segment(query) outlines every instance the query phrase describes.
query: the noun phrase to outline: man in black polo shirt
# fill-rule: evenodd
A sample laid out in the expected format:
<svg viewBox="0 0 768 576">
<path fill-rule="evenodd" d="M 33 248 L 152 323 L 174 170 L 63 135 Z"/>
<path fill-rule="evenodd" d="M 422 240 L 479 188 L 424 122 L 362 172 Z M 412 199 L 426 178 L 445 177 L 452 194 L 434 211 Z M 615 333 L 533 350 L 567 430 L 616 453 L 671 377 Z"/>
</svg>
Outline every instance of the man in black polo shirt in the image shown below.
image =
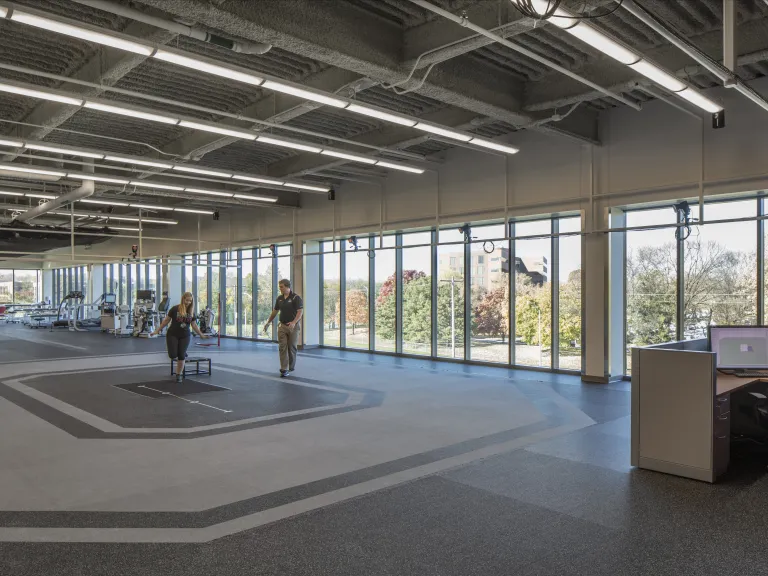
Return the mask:
<svg viewBox="0 0 768 576">
<path fill-rule="evenodd" d="M 278 342 L 281 367 L 280 373 L 283 378 L 295 369 L 297 350 L 301 329 L 300 321 L 303 313 L 303 303 L 301 298 L 291 290 L 291 280 L 281 279 L 278 285 L 281 295 L 277 298 L 274 308 L 263 330 L 266 332 L 274 318 L 279 312 Z"/>
</svg>

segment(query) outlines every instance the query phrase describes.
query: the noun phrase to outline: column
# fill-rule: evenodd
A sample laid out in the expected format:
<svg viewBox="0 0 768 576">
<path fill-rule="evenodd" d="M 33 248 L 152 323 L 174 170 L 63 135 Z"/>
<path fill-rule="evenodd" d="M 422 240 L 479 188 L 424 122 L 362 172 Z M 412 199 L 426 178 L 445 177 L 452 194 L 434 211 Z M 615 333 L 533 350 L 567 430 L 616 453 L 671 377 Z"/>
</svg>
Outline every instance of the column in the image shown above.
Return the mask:
<svg viewBox="0 0 768 576">
<path fill-rule="evenodd" d="M 609 234 L 609 268 L 608 272 L 609 300 L 609 372 L 611 376 L 623 376 L 625 368 L 625 357 L 626 353 L 625 330 L 626 289 L 625 284 L 626 236 L 625 231 Z M 611 209 L 610 220 L 611 228 L 626 228 L 626 216 L 622 209 Z"/>
<path fill-rule="evenodd" d="M 299 265 L 294 265 L 293 272 L 295 276 L 294 286 L 302 288 L 301 296 L 304 302 L 304 310 L 302 332 L 303 345 L 306 347 L 319 345 L 323 322 L 322 313 L 322 288 L 320 266 L 321 255 L 311 255 L 320 252 L 321 243 L 316 241 L 308 241 L 304 243 L 303 249 L 305 256 L 299 260 Z M 301 247 L 298 243 L 294 247 L 294 254 L 302 254 Z"/>
</svg>

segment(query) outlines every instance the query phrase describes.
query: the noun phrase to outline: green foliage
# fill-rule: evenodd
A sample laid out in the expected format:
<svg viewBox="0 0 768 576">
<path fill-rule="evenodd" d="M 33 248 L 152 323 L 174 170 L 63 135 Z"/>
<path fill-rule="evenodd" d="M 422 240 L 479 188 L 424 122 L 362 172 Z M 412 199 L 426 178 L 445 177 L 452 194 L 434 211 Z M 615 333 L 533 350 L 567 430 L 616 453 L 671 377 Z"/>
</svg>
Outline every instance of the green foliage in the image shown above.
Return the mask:
<svg viewBox="0 0 768 576">
<path fill-rule="evenodd" d="M 551 326 L 551 298 L 550 285 L 537 286 L 532 283 L 528 277 L 518 277 L 516 284 L 516 332 L 523 342 L 529 345 L 542 345 L 550 348 L 552 339 Z"/>
</svg>

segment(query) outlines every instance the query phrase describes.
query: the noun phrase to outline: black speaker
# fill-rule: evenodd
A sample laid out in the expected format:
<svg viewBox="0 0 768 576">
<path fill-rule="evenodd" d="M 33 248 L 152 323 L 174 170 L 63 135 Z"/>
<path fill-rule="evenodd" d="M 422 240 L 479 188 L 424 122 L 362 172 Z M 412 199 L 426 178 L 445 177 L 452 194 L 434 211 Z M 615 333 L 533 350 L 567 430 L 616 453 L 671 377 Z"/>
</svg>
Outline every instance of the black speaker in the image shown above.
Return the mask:
<svg viewBox="0 0 768 576">
<path fill-rule="evenodd" d="M 334 201 L 335 199 L 335 191 L 334 189 L 330 189 L 328 193 L 328 200 L 330 201 Z"/>
<path fill-rule="evenodd" d="M 719 129 L 725 127 L 725 110 L 721 110 L 712 114 L 712 125 L 713 129 Z"/>
</svg>

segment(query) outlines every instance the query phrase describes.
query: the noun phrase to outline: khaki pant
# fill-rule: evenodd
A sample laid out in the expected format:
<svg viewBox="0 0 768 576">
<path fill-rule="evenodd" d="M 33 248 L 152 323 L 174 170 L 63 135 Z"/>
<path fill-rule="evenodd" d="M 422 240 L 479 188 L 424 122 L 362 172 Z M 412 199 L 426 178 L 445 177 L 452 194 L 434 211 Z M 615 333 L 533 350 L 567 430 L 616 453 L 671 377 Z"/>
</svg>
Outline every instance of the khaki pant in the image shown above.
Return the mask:
<svg viewBox="0 0 768 576">
<path fill-rule="evenodd" d="M 279 350 L 281 370 L 286 370 L 293 371 L 295 368 L 297 353 L 297 347 L 301 331 L 300 324 L 296 324 L 293 329 L 282 323 L 278 327 L 278 336 Z"/>
</svg>

